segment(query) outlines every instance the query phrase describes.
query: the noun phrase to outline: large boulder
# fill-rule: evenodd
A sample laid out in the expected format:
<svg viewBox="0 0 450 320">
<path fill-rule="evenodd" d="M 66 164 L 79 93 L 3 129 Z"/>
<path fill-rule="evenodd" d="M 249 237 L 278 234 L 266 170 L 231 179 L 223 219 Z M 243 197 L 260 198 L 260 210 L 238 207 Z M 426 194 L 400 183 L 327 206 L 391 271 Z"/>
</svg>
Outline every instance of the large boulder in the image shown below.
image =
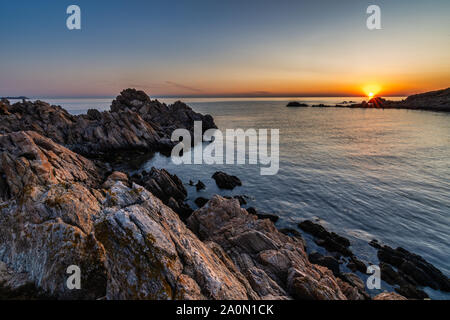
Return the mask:
<svg viewBox="0 0 450 320">
<path fill-rule="evenodd" d="M 276 299 L 346 299 L 331 271 L 327 268 L 315 265 L 310 263 L 304 250 L 303 242 L 278 231 L 269 219 L 261 220 L 241 208 L 237 199 L 226 199 L 215 195 L 207 204 L 193 213 L 187 222 L 189 227 L 204 241 L 212 241 L 220 245 L 231 258 L 239 270 L 248 280 L 253 290 L 263 299 L 271 298 Z"/>
<path fill-rule="evenodd" d="M 222 189 L 227 189 L 231 190 L 238 186 L 242 186 L 242 182 L 241 181 L 238 177 L 226 174 L 225 172 L 217 171 L 212 176 L 212 177 L 215 181 L 218 187 Z"/>
<path fill-rule="evenodd" d="M 153 166 L 149 172 L 144 171 L 139 175 L 135 175 L 132 179 L 137 183 L 143 186 L 164 202 L 167 205 L 179 214 L 183 219 L 188 217 L 193 211 L 185 202 L 185 200 L 187 193 L 182 181 L 175 175 L 170 174 L 166 169 L 158 169 Z"/>
</svg>

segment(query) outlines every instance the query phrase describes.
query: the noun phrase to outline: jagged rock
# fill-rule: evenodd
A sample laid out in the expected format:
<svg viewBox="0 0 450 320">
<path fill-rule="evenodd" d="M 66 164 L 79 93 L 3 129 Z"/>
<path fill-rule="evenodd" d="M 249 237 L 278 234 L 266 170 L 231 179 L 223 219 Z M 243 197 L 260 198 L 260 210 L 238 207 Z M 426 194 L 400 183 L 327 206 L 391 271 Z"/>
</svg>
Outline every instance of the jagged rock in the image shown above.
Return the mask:
<svg viewBox="0 0 450 320">
<path fill-rule="evenodd" d="M 156 101 L 151 101 L 145 93 L 127 89 L 113 101 L 112 112 L 101 112 L 90 109 L 86 115 L 72 115 L 59 106 L 53 106 L 41 101 L 16 103 L 10 106 L 2 103 L 0 109 L 0 133 L 7 133 L 25 130 L 33 130 L 78 153 L 91 157 L 108 156 L 115 155 L 119 152 L 124 154 L 141 150 L 169 152 L 176 143 L 169 140 L 173 130 L 179 128 L 186 128 L 192 131 L 195 120 L 202 120 L 204 130 L 216 127 L 211 116 L 204 116 L 194 112 L 186 105 L 181 102 L 169 107 Z M 144 103 L 140 109 L 136 107 L 140 103 Z"/>
<path fill-rule="evenodd" d="M 243 195 L 236 195 L 232 197 L 236 199 L 239 201 L 239 202 L 241 206 L 244 205 L 248 204 L 247 203 L 246 198 L 248 198 L 247 196 Z"/>
<path fill-rule="evenodd" d="M 315 241 L 318 245 L 325 247 L 328 251 L 341 253 L 346 256 L 353 256 L 352 252 L 348 248 L 350 245 L 350 241 L 344 237 L 340 236 L 333 232 L 328 232 L 324 227 L 309 220 L 306 220 L 298 224 L 299 228 L 311 234 L 316 238 Z"/>
<path fill-rule="evenodd" d="M 339 275 L 340 274 L 340 270 L 339 261 L 335 258 L 331 256 L 325 256 L 317 252 L 312 252 L 308 257 L 310 262 L 316 264 L 327 267 L 327 268 L 331 270 L 335 276 Z"/>
<path fill-rule="evenodd" d="M 258 219 L 268 219 L 275 223 L 279 220 L 279 217 L 277 215 L 265 213 L 258 213 L 256 209 L 254 207 L 250 207 L 246 209 L 248 213 L 256 215 Z"/>
<path fill-rule="evenodd" d="M 117 181 L 121 181 L 122 183 L 126 185 L 129 184 L 129 180 L 127 175 L 125 173 L 117 171 L 115 171 L 110 175 L 108 176 L 107 180 L 103 183 L 102 187 L 105 189 L 108 189 L 112 187 Z"/>
<path fill-rule="evenodd" d="M 405 297 L 393 292 L 388 292 L 390 293 L 381 293 L 374 297 L 373 300 L 407 300 Z"/>
<path fill-rule="evenodd" d="M 279 220 L 279 217 L 277 215 L 264 213 L 258 213 L 255 215 L 259 218 L 257 219 L 268 219 L 275 223 Z"/>
<path fill-rule="evenodd" d="M 356 275 L 352 273 L 340 273 L 339 276 L 338 283 L 341 289 L 349 300 L 370 300 L 370 295 L 366 291 L 364 282 Z"/>
<path fill-rule="evenodd" d="M 202 121 L 202 126 L 203 132 L 212 128 L 217 128 L 214 123 L 213 118 L 209 115 L 202 115 L 193 111 L 190 107 L 180 101 L 178 101 L 171 105 L 167 105 L 156 100 L 151 100 L 144 92 L 133 89 L 127 89 L 122 91 L 120 95 L 112 102 L 111 112 L 115 113 L 125 110 L 130 110 L 137 113 L 146 121 L 153 125 L 156 131 L 162 136 L 170 137 L 174 129 L 185 128 L 192 132 L 194 127 L 194 121 Z"/>
<path fill-rule="evenodd" d="M 95 227 L 95 235 L 105 248 L 106 262 L 106 267 L 108 271 L 108 286 L 106 295 L 108 299 L 222 299 L 243 299 L 256 298 L 255 294 L 247 283 L 242 283 L 243 275 L 235 275 L 236 270 L 232 270 L 189 230 L 173 211 L 145 189 L 135 184 L 130 188 L 118 181 L 111 189 L 111 193 L 115 194 L 117 199 L 116 205 L 104 210 L 105 216 L 98 221 Z"/>
<path fill-rule="evenodd" d="M 348 268 L 353 271 L 358 271 L 362 273 L 366 273 L 367 269 L 366 265 L 360 260 L 355 257 L 357 256 L 353 256 L 350 258 L 350 262 L 347 265 Z"/>
<path fill-rule="evenodd" d="M 199 179 L 197 183 L 195 186 L 197 191 L 199 191 L 206 188 L 205 184 L 201 181 Z"/>
<path fill-rule="evenodd" d="M 227 189 L 231 190 L 238 186 L 242 186 L 242 183 L 238 177 L 229 175 L 223 172 L 219 171 L 218 171 L 213 174 L 212 178 L 216 181 L 217 186 L 222 189 Z"/>
<path fill-rule="evenodd" d="M 255 215 L 257 215 L 257 211 L 254 207 L 250 207 L 246 209 L 248 213 Z"/>
<path fill-rule="evenodd" d="M 75 299 L 93 299 L 105 297 L 109 299 L 145 299 L 149 298 L 172 299 L 257 299 L 258 295 L 254 292 L 246 278 L 238 271 L 218 245 L 202 243 L 184 224 L 178 215 L 143 187 L 136 184 L 129 185 L 126 175 L 115 171 L 104 182 L 103 175 L 94 163 L 34 132 L 16 132 L 0 136 L 0 172 L 4 175 L 12 195 L 0 209 L 0 259 L 15 276 L 7 279 L 9 284 L 22 282 L 51 297 Z M 66 286 L 66 267 L 77 264 L 81 270 L 82 290 L 68 290 Z M 0 295 L 5 293 L 4 286 L 0 286 Z M 29 287 L 22 295 L 32 292 Z M 9 298 L 12 291 L 6 291 Z"/>
<path fill-rule="evenodd" d="M 408 285 L 400 286 L 399 288 L 395 288 L 395 292 L 396 291 L 400 294 L 409 299 L 418 299 L 422 300 L 430 297 L 422 290 L 421 290 L 410 284 L 406 284 Z"/>
<path fill-rule="evenodd" d="M 341 278 L 337 278 L 337 282 L 340 288 L 348 300 L 364 300 L 368 299 L 367 295 L 362 294 L 358 289 L 357 287 L 353 286 L 349 283 L 340 279 Z"/>
<path fill-rule="evenodd" d="M 248 280 L 254 291 L 262 298 L 268 297 L 280 299 L 300 298 L 309 299 L 342 299 L 346 298 L 340 289 L 333 274 L 329 269 L 312 264 L 308 260 L 302 242 L 293 237 L 289 237 L 278 231 L 270 220 L 258 220 L 254 215 L 248 214 L 246 210 L 241 208 L 237 199 L 226 199 L 219 196 L 214 196 L 207 205 L 194 212 L 187 220 L 188 225 L 203 241 L 212 241 L 220 245 L 230 257 L 240 271 Z"/>
<path fill-rule="evenodd" d="M 164 169 L 159 169 L 152 167 L 150 172 L 143 171 L 140 177 L 135 177 L 133 181 L 143 186 L 184 218 L 186 218 L 194 211 L 184 202 L 187 195 L 187 192 L 181 180 L 176 175 L 172 175 Z"/>
<path fill-rule="evenodd" d="M 370 241 L 369 244 L 371 246 L 377 249 L 380 249 L 382 247 L 379 243 L 378 240 L 374 239 Z"/>
<path fill-rule="evenodd" d="M 101 208 L 95 192 L 90 189 L 98 186 L 101 182 L 101 176 L 92 162 L 45 138 L 34 132 L 20 132 L 0 136 L 0 171 L 5 177 L 12 197 L 0 208 L 0 260 L 8 264 L 9 269 L 25 274 L 26 281 L 38 286 L 40 290 L 57 297 L 64 298 L 92 299 L 104 296 L 106 288 L 106 279 L 102 246 L 98 244 L 93 235 L 94 220 L 101 215 Z M 65 284 L 67 276 L 66 268 L 71 265 L 77 265 L 82 269 L 82 290 L 68 290 Z"/>
<path fill-rule="evenodd" d="M 195 204 L 199 207 L 203 207 L 209 200 L 203 197 L 199 197 L 194 200 Z"/>
<path fill-rule="evenodd" d="M 384 262 L 396 267 L 403 278 L 412 278 L 414 282 L 413 285 L 416 284 L 423 286 L 428 286 L 434 289 L 450 292 L 450 280 L 443 273 L 420 256 L 412 253 L 400 247 L 394 250 L 394 249 L 386 245 L 378 250 L 378 257 L 381 262 Z"/>
</svg>

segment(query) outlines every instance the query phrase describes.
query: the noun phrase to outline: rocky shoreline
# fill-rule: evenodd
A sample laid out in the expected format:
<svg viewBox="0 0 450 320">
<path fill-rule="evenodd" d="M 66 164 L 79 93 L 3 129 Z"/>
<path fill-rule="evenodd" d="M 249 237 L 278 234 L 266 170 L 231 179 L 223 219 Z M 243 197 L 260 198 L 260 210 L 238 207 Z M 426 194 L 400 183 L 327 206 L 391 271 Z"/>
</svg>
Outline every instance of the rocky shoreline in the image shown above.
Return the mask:
<svg viewBox="0 0 450 320">
<path fill-rule="evenodd" d="M 0 299 L 231 299 L 263 299 L 364 300 L 371 299 L 362 280 L 356 274 L 340 272 L 338 256 L 345 257 L 348 267 L 364 273 L 366 265 L 352 254 L 348 240 L 312 222 L 302 222 L 298 228 L 313 235 L 317 244 L 327 249 L 331 255 L 308 254 L 305 241 L 296 229 L 278 230 L 275 226 L 276 216 L 240 207 L 246 201 L 244 196 L 225 198 L 217 195 L 209 199 L 199 199 L 199 209 L 194 211 L 185 202 L 187 192 L 179 178 L 163 169 L 156 169 L 132 175 L 116 170 L 115 164 L 129 161 L 130 152 L 167 152 L 173 145 L 169 138 L 173 129 L 182 127 L 193 131 L 193 120 L 203 120 L 203 130 L 216 127 L 211 116 L 198 114 L 180 101 L 168 106 L 150 98 L 142 91 L 127 88 L 114 100 L 110 111 L 89 110 L 86 115 L 73 116 L 63 109 L 40 101 L 11 104 L 5 99 L 0 104 Z M 377 300 L 414 298 L 424 299 L 423 285 L 449 292 L 449 279 L 422 258 L 400 248 L 394 249 L 373 242 L 372 246 L 379 246 L 379 256 L 389 283 L 399 285 L 398 293 L 383 293 L 373 298 Z M 82 289 L 68 290 L 66 268 L 71 265 L 78 265 L 82 272 Z M 218 171 L 213 177 L 220 188 L 231 189 L 246 182 Z M 205 188 L 200 180 L 196 188 Z"/>
<path fill-rule="evenodd" d="M 380 97 L 375 97 L 369 100 L 368 102 L 364 101 L 360 103 L 350 102 L 345 101 L 341 103 L 333 105 L 327 105 L 323 104 L 311 105 L 311 107 L 320 108 L 367 108 L 390 109 L 399 109 L 420 110 L 440 112 L 450 112 L 450 88 L 429 92 L 408 96 L 405 100 L 397 101 L 387 100 Z M 306 104 L 293 101 L 288 103 L 286 107 L 308 107 L 308 105 Z"/>
</svg>

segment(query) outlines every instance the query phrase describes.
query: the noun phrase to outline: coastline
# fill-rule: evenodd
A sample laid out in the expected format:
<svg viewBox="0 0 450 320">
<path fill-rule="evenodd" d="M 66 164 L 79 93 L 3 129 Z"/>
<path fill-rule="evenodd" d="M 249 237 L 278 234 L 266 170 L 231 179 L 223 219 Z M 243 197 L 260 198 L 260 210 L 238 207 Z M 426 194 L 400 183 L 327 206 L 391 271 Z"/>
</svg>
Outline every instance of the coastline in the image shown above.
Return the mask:
<svg viewBox="0 0 450 320">
<path fill-rule="evenodd" d="M 40 208 L 45 214 L 59 215 L 65 227 L 72 225 L 82 229 L 87 243 L 92 232 L 106 251 L 90 247 L 88 253 L 101 272 L 91 274 L 101 283 L 100 290 L 106 283 L 101 278 L 116 275 L 115 284 L 131 285 L 119 275 L 118 266 L 123 265 L 135 270 L 144 266 L 130 265 L 129 261 L 148 249 L 152 251 L 148 268 L 154 277 L 167 279 L 166 289 L 170 287 L 170 294 L 162 288 L 157 295 L 143 283 L 139 284 L 148 290 L 146 298 L 181 297 L 173 294 L 183 292 L 185 298 L 206 298 L 202 293 L 211 284 L 208 273 L 201 275 L 180 273 L 170 265 L 184 263 L 172 257 L 193 254 L 178 246 L 167 247 L 167 239 L 191 242 L 194 247 L 208 253 L 199 261 L 192 261 L 199 268 L 205 265 L 215 271 L 230 288 L 219 292 L 208 291 L 214 298 L 260 298 L 367 299 L 364 289 L 353 276 L 338 277 L 328 269 L 311 263 L 306 253 L 303 240 L 291 230 L 289 237 L 278 231 L 268 219 L 257 219 L 239 206 L 238 200 L 215 197 L 203 207 L 184 218 L 182 182 L 175 176 L 159 171 L 152 172 L 152 180 L 116 173 L 110 163 L 104 163 L 104 158 L 88 160 L 76 153 L 92 158 L 97 155 L 119 150 L 166 151 L 172 146 L 167 137 L 174 123 L 192 130 L 192 123 L 180 121 L 184 115 L 205 120 L 210 128 L 215 127 L 212 117 L 198 115 L 182 102 L 169 106 L 150 100 L 143 92 L 125 91 L 114 101 L 110 112 L 89 111 L 86 115 L 71 116 L 64 109 L 37 102 L 5 107 L 1 116 L 8 117 L 8 126 L 2 121 L 2 150 L 9 161 L 2 160 L 2 173 L 7 175 L 6 181 L 2 181 L 2 212 L 23 217 L 24 213 L 10 201 L 23 201 L 30 209 L 44 203 L 46 208 Z M 93 215 L 101 215 L 101 222 L 90 222 L 92 213 L 88 211 L 73 217 L 72 209 L 63 200 L 78 195 L 80 190 L 86 190 L 95 197 L 88 199 L 99 210 Z M 148 221 L 147 209 L 160 218 L 149 224 L 157 223 L 157 229 L 144 231 L 136 221 Z M 143 298 L 138 295 L 121 296 L 122 287 L 111 288 L 111 282 L 107 282 L 107 298 Z M 130 234 L 121 235 L 121 221 L 125 212 L 127 221 L 139 227 Z M 154 184 L 165 187 L 163 204 L 150 192 Z M 139 247 L 134 257 L 123 251 L 119 244 L 129 242 Z M 20 173 L 19 165 L 28 165 L 36 177 L 26 177 Z M 336 248 L 336 237 L 328 235 L 323 240 L 327 248 Z M 208 214 L 226 212 L 220 223 L 208 220 Z M 13 252 L 3 253 L 10 266 L 18 267 Z M 184 225 L 171 210 L 179 212 L 195 235 L 191 235 Z M 106 128 L 117 133 L 111 139 L 96 128 Z M 143 244 L 139 242 L 138 232 L 153 238 Z M 168 263 L 155 268 L 154 255 L 158 255 L 158 261 L 167 259 Z M 295 261 L 295 265 L 277 263 L 273 264 L 274 259 Z M 241 224 L 254 225 L 250 229 L 235 231 Z M 231 238 L 221 238 L 216 229 L 230 234 Z M 231 217 L 242 219 L 245 223 L 233 224 Z M 100 288 L 89 288 L 93 298 Z M 322 265 L 324 257 L 315 256 L 315 261 Z M 15 244 L 14 240 L 8 239 L 2 246 Z M 356 258 L 351 261 L 362 270 L 362 266 Z M 218 265 L 212 263 L 218 256 L 223 263 Z M 42 118 L 33 108 L 44 110 Z M 342 252 L 352 258 L 345 245 Z M 185 281 L 183 288 L 178 288 L 181 278 Z M 23 250 L 29 250 L 27 243 L 21 244 Z M 176 227 L 167 224 L 169 220 L 175 221 Z M 105 233 L 118 238 L 109 240 Z M 131 123 L 125 128 L 118 123 Z M 39 237 L 39 233 L 31 233 L 31 237 Z M 83 247 L 75 246 L 76 250 L 87 250 Z M 69 182 L 72 186 L 57 186 Z M 56 290 L 52 294 L 67 294 Z M 42 164 L 50 163 L 51 170 Z M 416 291 L 405 295 L 422 294 Z M 29 258 L 36 259 L 36 251 Z M 34 134 L 24 130 L 37 130 Z M 156 233 L 162 238 L 153 239 Z M 234 294 L 231 288 L 239 288 Z M 148 283 L 155 281 L 150 276 Z M 13 117 L 20 113 L 20 119 Z M 168 252 L 160 253 L 161 248 Z M 348 243 L 338 237 L 340 242 Z M 118 255 L 122 260 L 116 261 Z"/>
<path fill-rule="evenodd" d="M 310 107 L 321 108 L 360 108 L 367 109 L 371 108 L 376 109 L 399 109 L 416 110 L 440 112 L 450 112 L 450 88 L 409 96 L 405 99 L 400 101 L 388 100 L 381 97 L 377 97 L 371 98 L 368 102 L 364 101 L 360 103 L 349 102 L 345 101 L 341 103 L 333 105 L 319 104 L 314 104 Z M 287 107 L 309 107 L 309 105 L 304 103 L 300 103 L 296 101 L 292 101 L 287 104 Z"/>
</svg>

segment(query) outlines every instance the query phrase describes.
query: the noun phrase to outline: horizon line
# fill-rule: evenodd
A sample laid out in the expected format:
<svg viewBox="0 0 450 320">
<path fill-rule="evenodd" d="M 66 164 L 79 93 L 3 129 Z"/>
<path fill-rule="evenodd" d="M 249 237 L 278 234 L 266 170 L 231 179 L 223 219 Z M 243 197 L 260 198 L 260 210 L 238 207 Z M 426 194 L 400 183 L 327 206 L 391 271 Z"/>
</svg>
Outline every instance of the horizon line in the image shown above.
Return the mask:
<svg viewBox="0 0 450 320">
<path fill-rule="evenodd" d="M 147 95 L 153 99 L 162 99 L 167 98 L 171 99 L 182 98 L 342 98 L 346 97 L 351 98 L 370 98 L 365 95 L 311 95 L 254 95 L 248 95 L 242 94 L 244 95 Z M 49 95 L 37 96 L 16 95 L 13 97 L 27 97 L 27 100 L 42 99 L 78 99 L 82 98 L 89 99 L 102 99 L 111 98 L 115 99 L 118 95 L 90 95 L 82 96 L 84 95 L 68 96 L 53 96 Z M 402 94 L 391 94 L 387 95 L 376 95 L 382 97 L 406 97 L 410 95 Z M 12 97 L 7 95 L 6 95 L 1 97 Z"/>
</svg>

